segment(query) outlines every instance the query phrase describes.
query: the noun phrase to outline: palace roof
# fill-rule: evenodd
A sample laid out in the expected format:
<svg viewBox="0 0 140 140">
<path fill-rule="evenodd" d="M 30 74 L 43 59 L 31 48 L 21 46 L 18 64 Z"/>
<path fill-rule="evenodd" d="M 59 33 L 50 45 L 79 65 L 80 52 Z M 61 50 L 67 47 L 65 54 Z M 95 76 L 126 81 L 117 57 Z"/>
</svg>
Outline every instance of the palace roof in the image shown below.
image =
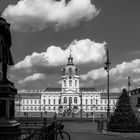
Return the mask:
<svg viewBox="0 0 140 140">
<path fill-rule="evenodd" d="M 18 93 L 19 98 L 23 99 L 27 99 L 27 97 L 30 99 L 38 99 L 42 96 L 41 95 L 40 93 L 32 93 L 28 92 L 30 93 Z"/>
<path fill-rule="evenodd" d="M 115 93 L 112 92 L 110 93 L 109 94 L 109 98 L 111 99 L 115 98 L 115 99 L 119 97 L 121 94 L 122 93 L 114 92 Z M 101 99 L 107 99 L 107 95 L 108 97 L 107 93 L 101 93 Z"/>
<path fill-rule="evenodd" d="M 55 88 L 47 88 L 43 91 L 45 92 L 47 91 L 50 92 L 61 92 L 61 88 L 57 87 Z"/>
</svg>

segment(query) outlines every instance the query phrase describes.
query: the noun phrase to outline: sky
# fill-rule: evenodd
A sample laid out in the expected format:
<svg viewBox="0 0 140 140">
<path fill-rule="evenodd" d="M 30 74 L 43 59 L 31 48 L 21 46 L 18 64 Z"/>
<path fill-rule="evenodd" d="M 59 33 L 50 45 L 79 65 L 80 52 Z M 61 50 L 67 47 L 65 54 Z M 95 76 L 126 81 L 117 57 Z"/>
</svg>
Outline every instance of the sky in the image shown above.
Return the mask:
<svg viewBox="0 0 140 140">
<path fill-rule="evenodd" d="M 140 48 L 139 44 L 140 36 L 140 7 L 139 9 L 140 1 L 138 0 L 0 0 L 0 7 L 1 15 L 11 24 L 10 28 L 12 37 L 12 42 L 11 51 L 14 59 L 15 65 L 9 67 L 8 74 L 8 78 L 15 83 L 15 87 L 19 90 L 29 90 L 33 89 L 42 90 L 48 87 L 61 87 L 61 68 L 67 64 L 67 59 L 70 53 L 70 49 L 74 60 L 74 64 L 78 66 L 80 70 L 80 87 L 93 87 L 100 90 L 106 90 L 107 86 L 107 74 L 104 69 L 106 58 L 106 48 L 108 48 L 111 65 L 110 66 L 110 89 L 113 91 L 119 91 L 123 88 L 127 88 L 128 80 L 128 76 L 130 76 L 131 88 L 136 88 L 140 86 Z"/>
</svg>

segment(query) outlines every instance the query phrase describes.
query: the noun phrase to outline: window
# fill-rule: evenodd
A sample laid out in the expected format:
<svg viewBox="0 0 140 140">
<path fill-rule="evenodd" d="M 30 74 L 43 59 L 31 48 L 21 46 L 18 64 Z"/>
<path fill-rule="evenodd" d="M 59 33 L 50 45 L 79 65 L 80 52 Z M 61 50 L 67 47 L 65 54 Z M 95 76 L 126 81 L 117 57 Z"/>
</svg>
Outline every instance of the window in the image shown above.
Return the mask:
<svg viewBox="0 0 140 140">
<path fill-rule="evenodd" d="M 64 97 L 64 103 L 67 103 L 67 97 Z"/>
<path fill-rule="evenodd" d="M 105 104 L 107 104 L 107 100 L 105 98 Z"/>
<path fill-rule="evenodd" d="M 39 99 L 39 104 L 41 104 L 41 101 Z"/>
<path fill-rule="evenodd" d="M 76 68 L 76 69 L 75 72 L 76 70 L 76 75 L 78 75 L 78 68 Z"/>
<path fill-rule="evenodd" d="M 69 72 L 71 76 L 72 73 L 72 68 L 69 68 Z"/>
<path fill-rule="evenodd" d="M 45 98 L 43 101 L 43 104 L 45 104 Z"/>
<path fill-rule="evenodd" d="M 48 104 L 50 104 L 50 99 L 48 99 Z"/>
<path fill-rule="evenodd" d="M 55 98 L 53 101 L 55 105 Z"/>
<path fill-rule="evenodd" d="M 74 97 L 74 103 L 77 103 L 77 97 Z"/>
<path fill-rule="evenodd" d="M 102 104 L 102 100 L 100 100 L 101 105 Z"/>
<path fill-rule="evenodd" d="M 116 102 L 114 99 L 113 102 L 114 106 Z"/>
<path fill-rule="evenodd" d="M 32 101 L 31 99 L 31 103 L 32 105 Z"/>
<path fill-rule="evenodd" d="M 64 85 L 66 88 L 66 80 L 64 80 Z"/>
<path fill-rule="evenodd" d="M 69 97 L 69 104 L 73 103 L 72 102 L 72 97 Z"/>
<path fill-rule="evenodd" d="M 55 106 L 54 109 L 55 111 Z"/>
<path fill-rule="evenodd" d="M 87 105 L 87 98 L 85 101 Z"/>
<path fill-rule="evenodd" d="M 101 110 L 104 108 L 100 107 Z"/>
<path fill-rule="evenodd" d="M 34 103 L 36 104 L 37 102 L 35 99 Z"/>
<path fill-rule="evenodd" d="M 61 104 L 61 98 L 59 98 L 58 101 L 59 104 Z"/>
<path fill-rule="evenodd" d="M 96 106 L 98 104 L 98 100 L 96 98 Z"/>
<path fill-rule="evenodd" d="M 24 105 L 25 101 L 25 100 L 22 101 Z"/>
<path fill-rule="evenodd" d="M 27 105 L 29 103 L 28 99 L 27 101 Z"/>
<path fill-rule="evenodd" d="M 77 80 L 75 80 L 75 86 L 77 86 Z"/>
<path fill-rule="evenodd" d="M 72 86 L 72 80 L 69 80 L 69 86 Z"/>
<path fill-rule="evenodd" d="M 93 104 L 93 100 L 91 98 L 91 104 Z"/>
</svg>

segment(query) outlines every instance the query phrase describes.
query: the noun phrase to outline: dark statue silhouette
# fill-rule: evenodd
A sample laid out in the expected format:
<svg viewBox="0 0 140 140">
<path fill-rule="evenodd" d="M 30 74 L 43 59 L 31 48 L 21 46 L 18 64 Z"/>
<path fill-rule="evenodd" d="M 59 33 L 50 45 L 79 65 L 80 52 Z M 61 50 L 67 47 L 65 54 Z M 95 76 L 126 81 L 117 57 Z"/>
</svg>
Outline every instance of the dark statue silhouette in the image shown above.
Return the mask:
<svg viewBox="0 0 140 140">
<path fill-rule="evenodd" d="M 6 20 L 4 18 L 0 17 L 0 63 L 2 63 L 2 80 L 7 80 L 7 65 L 14 65 L 14 63 L 10 49 L 12 44 L 10 30 L 10 24 L 6 22 Z"/>
</svg>

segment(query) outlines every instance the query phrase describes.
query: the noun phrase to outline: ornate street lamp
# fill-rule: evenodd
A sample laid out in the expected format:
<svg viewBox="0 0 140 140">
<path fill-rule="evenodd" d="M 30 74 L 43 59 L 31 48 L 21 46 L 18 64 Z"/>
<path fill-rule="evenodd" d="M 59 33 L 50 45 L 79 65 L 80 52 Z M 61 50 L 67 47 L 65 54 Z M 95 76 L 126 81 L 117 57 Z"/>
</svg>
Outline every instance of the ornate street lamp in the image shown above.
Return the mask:
<svg viewBox="0 0 140 140">
<path fill-rule="evenodd" d="M 106 70 L 107 74 L 107 97 L 108 101 L 107 114 L 107 120 L 109 120 L 110 111 L 109 98 L 109 67 L 111 63 L 110 64 L 109 57 L 109 51 L 107 48 L 106 50 L 107 62 L 106 60 L 104 69 Z"/>
</svg>

